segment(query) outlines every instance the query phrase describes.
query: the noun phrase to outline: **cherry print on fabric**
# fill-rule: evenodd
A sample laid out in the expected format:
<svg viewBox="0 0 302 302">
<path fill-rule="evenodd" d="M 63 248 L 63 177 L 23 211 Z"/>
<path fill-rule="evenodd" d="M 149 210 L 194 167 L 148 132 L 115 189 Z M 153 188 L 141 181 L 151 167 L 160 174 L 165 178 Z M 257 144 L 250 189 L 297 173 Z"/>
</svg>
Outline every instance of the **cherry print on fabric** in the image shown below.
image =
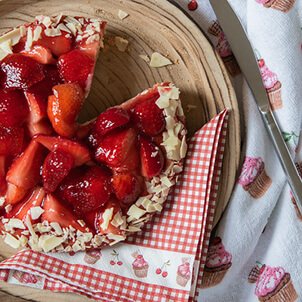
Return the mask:
<svg viewBox="0 0 302 302">
<path fill-rule="evenodd" d="M 168 276 L 168 272 L 167 269 L 171 264 L 169 259 L 168 261 L 164 262 L 162 266 L 157 268 L 155 272 L 156 272 L 157 275 L 161 275 L 164 279 L 165 278 Z"/>
<path fill-rule="evenodd" d="M 295 2 L 295 0 L 254 0 L 261 5 L 262 3 L 265 8 L 270 8 L 283 12 L 288 12 L 293 6 Z"/>
<path fill-rule="evenodd" d="M 270 102 L 271 108 L 273 110 L 277 110 L 282 108 L 283 106 L 281 90 L 281 83 L 278 79 L 277 75 L 268 68 L 263 58 L 261 58 L 259 51 L 255 50 L 256 53 L 258 58 L 258 64 L 263 82 L 264 85 Z"/>
<path fill-rule="evenodd" d="M 208 30 L 209 33 L 219 38 L 218 42 L 216 46 L 216 49 L 222 59 L 227 70 L 232 77 L 234 77 L 242 73 L 239 66 L 233 54 L 229 44 L 224 34 L 218 21 L 214 20 Z"/>
<path fill-rule="evenodd" d="M 202 281 L 201 288 L 207 288 L 215 286 L 221 283 L 232 265 L 232 257 L 231 253 L 227 252 L 222 242 L 220 237 L 215 237 L 210 243 L 208 250 Z"/>
<path fill-rule="evenodd" d="M 298 142 L 299 136 L 293 131 L 290 132 L 282 131 L 282 134 L 284 138 L 285 142 L 288 142 L 292 140 L 294 144 L 295 148 L 295 152 L 297 152 L 298 144 Z"/>
<path fill-rule="evenodd" d="M 281 301 L 286 302 L 293 302 L 298 299 L 298 295 L 292 282 L 290 274 L 286 272 L 284 268 L 280 266 L 278 267 L 271 267 L 265 264 L 261 264 L 261 263 L 257 261 L 257 265 L 253 267 L 248 277 L 248 283 L 256 283 L 255 292 L 254 292 L 257 297 L 259 301 L 268 301 L 277 302 Z"/>
<path fill-rule="evenodd" d="M 111 253 L 112 259 L 110 262 L 111 265 L 115 265 L 122 266 L 123 264 L 123 263 L 119 258 L 119 253 L 115 250 L 113 248 L 113 252 Z"/>
<path fill-rule="evenodd" d="M 238 183 L 242 185 L 243 189 L 249 193 L 254 199 L 258 199 L 262 197 L 266 192 L 272 184 L 272 180 L 267 174 L 265 170 L 265 165 L 261 157 L 255 158 L 247 156 L 246 155 L 245 159 L 240 176 L 239 175 Z"/>
</svg>

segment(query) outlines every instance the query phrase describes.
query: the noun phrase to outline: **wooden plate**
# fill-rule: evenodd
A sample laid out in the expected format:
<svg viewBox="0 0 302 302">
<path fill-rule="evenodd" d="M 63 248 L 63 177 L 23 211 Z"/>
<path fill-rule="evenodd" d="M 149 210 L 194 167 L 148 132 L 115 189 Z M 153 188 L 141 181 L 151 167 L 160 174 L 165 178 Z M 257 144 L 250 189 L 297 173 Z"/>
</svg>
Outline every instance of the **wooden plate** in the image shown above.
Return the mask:
<svg viewBox="0 0 302 302">
<path fill-rule="evenodd" d="M 225 108 L 230 109 L 229 125 L 220 186 L 217 201 L 214 222 L 216 224 L 227 204 L 234 185 L 236 172 L 239 163 L 240 147 L 240 130 L 238 106 L 234 91 L 225 68 L 220 58 L 198 27 L 182 12 L 166 0 L 139 0 L 131 1 L 109 0 L 37 1 L 21 1 L 5 0 L 0 2 L 0 33 L 4 32 L 15 26 L 32 21 L 36 15 L 56 15 L 61 13 L 78 16 L 98 17 L 108 22 L 105 44 L 108 44 L 108 37 L 120 36 L 130 41 L 130 50 L 123 52 L 118 51 L 117 46 L 109 46 L 106 52 L 101 52 L 96 65 L 96 69 L 91 91 L 78 120 L 85 121 L 96 116 L 108 107 L 119 104 L 156 83 L 171 81 L 180 88 L 182 101 L 185 112 L 188 131 L 190 136 L 208 121 Z M 150 55 L 156 51 L 167 56 L 174 64 L 169 66 L 160 68 L 151 68 L 139 55 Z M 42 300 L 41 292 L 29 288 L 26 298 L 38 301 Z M 0 255 L 7 257 L 15 252 L 3 245 L 0 248 Z M 18 295 L 18 287 L 2 284 L 1 288 Z M 119 19 L 118 14 L 119 8 L 130 15 L 123 20 Z M 43 301 L 51 301 L 54 294 L 50 293 L 43 293 Z M 74 301 L 85 299 L 75 296 Z"/>
</svg>

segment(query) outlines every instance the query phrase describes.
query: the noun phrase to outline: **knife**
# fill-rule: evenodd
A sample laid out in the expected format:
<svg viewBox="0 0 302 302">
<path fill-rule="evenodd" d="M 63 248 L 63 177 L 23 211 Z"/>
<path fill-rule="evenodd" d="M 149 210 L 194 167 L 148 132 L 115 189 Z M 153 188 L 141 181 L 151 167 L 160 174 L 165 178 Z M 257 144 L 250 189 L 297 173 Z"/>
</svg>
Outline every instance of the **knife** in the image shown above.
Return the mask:
<svg viewBox="0 0 302 302">
<path fill-rule="evenodd" d="M 209 0 L 212 6 L 223 31 L 229 43 L 233 53 L 243 73 L 256 101 L 258 108 L 267 130 L 271 138 L 277 154 L 285 173 L 300 212 L 302 214 L 302 182 L 295 165 L 284 140 L 276 120 L 271 110 L 269 101 L 262 79 L 255 54 L 244 29 L 240 21 L 231 6 L 227 0 Z"/>
</svg>

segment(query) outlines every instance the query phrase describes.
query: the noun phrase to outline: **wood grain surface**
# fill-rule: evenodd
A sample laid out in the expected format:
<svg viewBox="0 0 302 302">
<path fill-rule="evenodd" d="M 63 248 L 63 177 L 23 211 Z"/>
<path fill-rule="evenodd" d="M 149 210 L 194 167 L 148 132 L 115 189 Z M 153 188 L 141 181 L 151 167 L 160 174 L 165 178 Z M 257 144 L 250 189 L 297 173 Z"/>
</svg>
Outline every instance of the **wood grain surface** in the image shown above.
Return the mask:
<svg viewBox="0 0 302 302">
<path fill-rule="evenodd" d="M 36 15 L 56 15 L 62 12 L 69 15 L 91 17 L 99 17 L 108 22 L 105 41 L 106 51 L 101 52 L 98 59 L 91 91 L 80 115 L 79 121 L 86 121 L 96 116 L 108 107 L 119 104 L 156 83 L 171 81 L 180 88 L 182 101 L 186 117 L 186 124 L 190 135 L 225 108 L 230 109 L 228 132 L 220 185 L 215 213 L 214 224 L 216 224 L 227 204 L 232 191 L 239 162 L 240 150 L 240 121 L 237 100 L 226 70 L 220 58 L 198 27 L 182 12 L 166 0 L 104 0 L 42 1 L 28 0 L 24 1 L 2 0 L 0 4 L 0 33 L 4 33 L 13 27 L 32 21 Z M 4 283 L 0 283 L 0 301 L 89 301 L 84 297 L 72 294 L 54 293 Z M 151 68 L 139 55 L 150 55 L 156 51 L 167 56 L 174 64 L 161 68 Z M 130 41 L 129 48 L 125 53 L 118 51 L 117 46 L 109 45 L 110 37 L 120 36 Z M 0 242 L 0 254 L 4 259 L 16 252 Z M 119 19 L 118 14 L 119 8 L 130 15 L 123 20 Z"/>
</svg>

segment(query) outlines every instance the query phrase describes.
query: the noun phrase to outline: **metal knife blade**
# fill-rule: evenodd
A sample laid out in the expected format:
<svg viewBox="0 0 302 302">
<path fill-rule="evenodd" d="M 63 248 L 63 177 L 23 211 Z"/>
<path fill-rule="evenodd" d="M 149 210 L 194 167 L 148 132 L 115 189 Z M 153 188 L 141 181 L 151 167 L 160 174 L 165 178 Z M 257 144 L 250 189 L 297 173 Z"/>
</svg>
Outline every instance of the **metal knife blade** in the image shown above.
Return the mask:
<svg viewBox="0 0 302 302">
<path fill-rule="evenodd" d="M 286 175 L 294 197 L 301 214 L 302 212 L 302 182 L 282 135 L 278 125 L 271 110 L 269 101 L 262 79 L 255 54 L 244 29 L 240 21 L 231 6 L 227 0 L 209 0 L 212 6 L 223 31 L 226 36 L 235 57 L 257 102 L 258 107 L 267 130 L 271 138 L 279 159 Z"/>
</svg>

